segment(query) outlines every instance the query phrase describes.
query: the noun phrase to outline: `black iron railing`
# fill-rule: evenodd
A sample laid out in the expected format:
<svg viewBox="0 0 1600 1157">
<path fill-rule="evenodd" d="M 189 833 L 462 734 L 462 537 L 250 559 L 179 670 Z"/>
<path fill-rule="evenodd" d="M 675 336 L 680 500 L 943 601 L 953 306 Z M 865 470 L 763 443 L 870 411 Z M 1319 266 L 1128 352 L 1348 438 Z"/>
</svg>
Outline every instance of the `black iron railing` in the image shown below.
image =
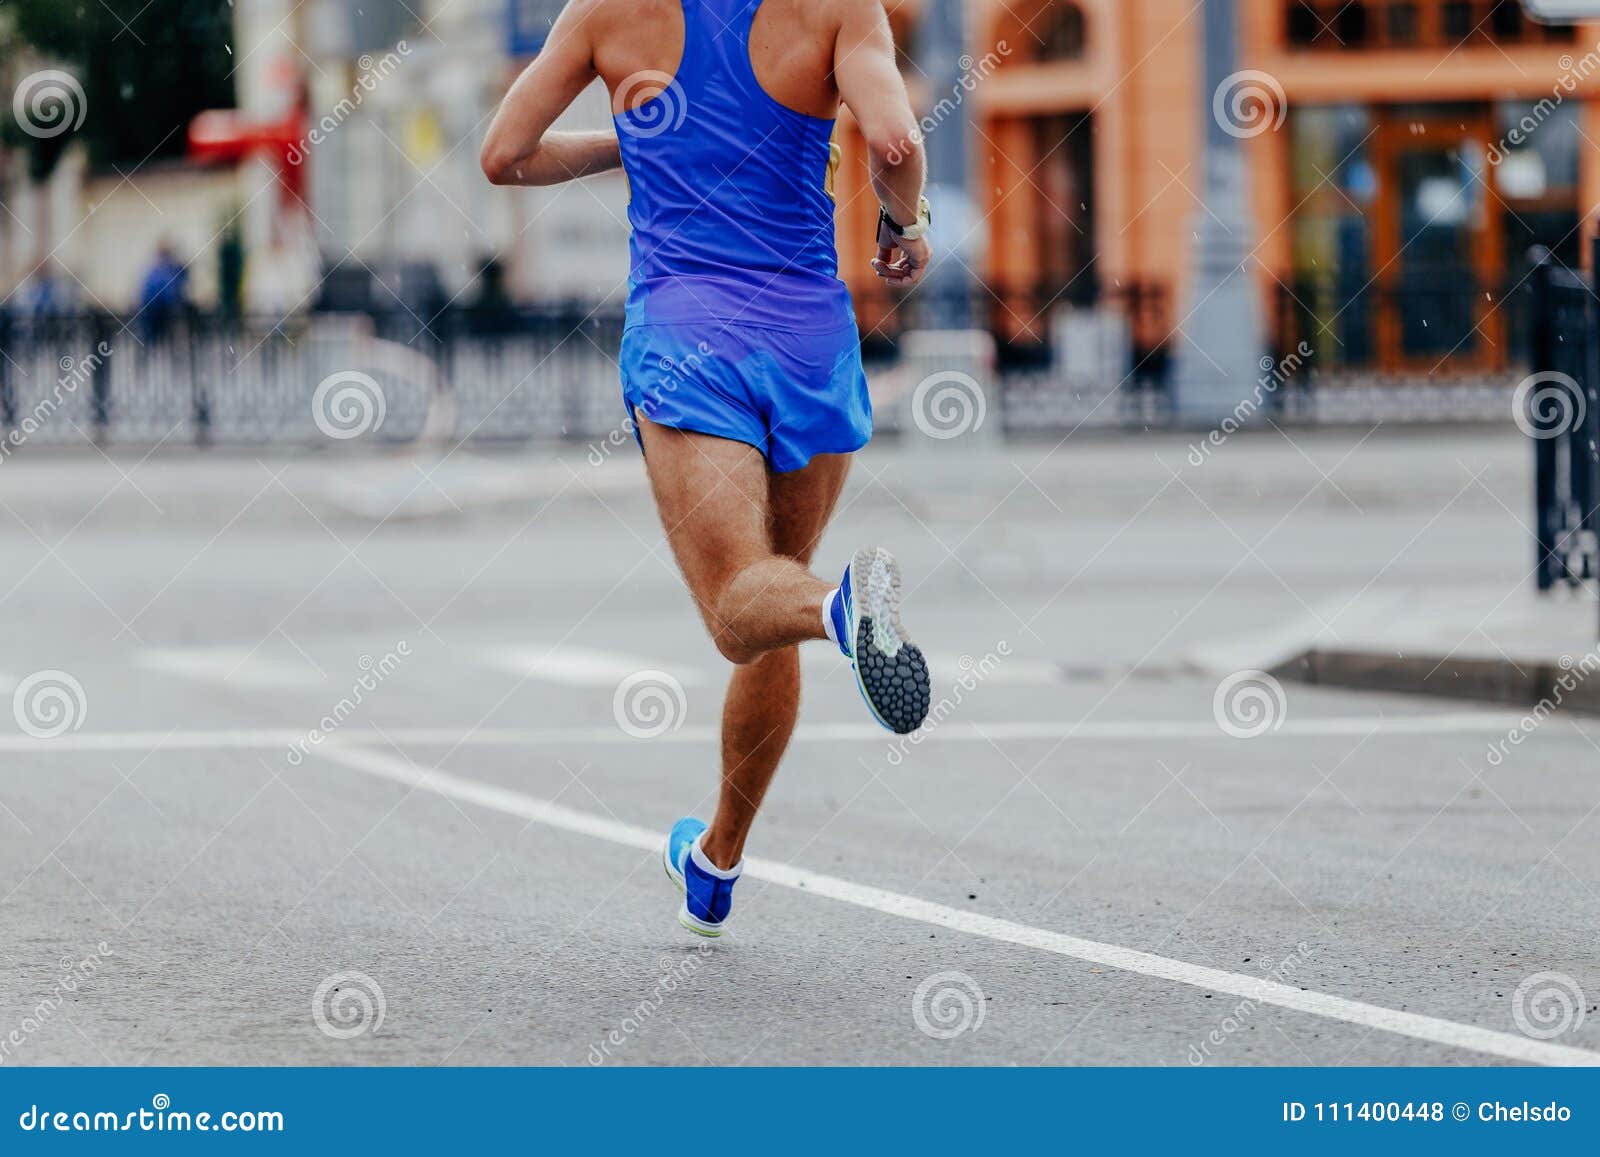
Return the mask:
<svg viewBox="0 0 1600 1157">
<path fill-rule="evenodd" d="M 623 324 L 621 303 L 569 302 L 524 307 L 366 310 L 271 317 L 185 311 L 157 318 L 93 313 L 43 317 L 0 312 L 0 451 L 27 441 L 64 443 L 89 438 L 148 443 L 327 443 L 314 403 L 331 376 L 366 374 L 381 384 L 382 421 L 371 432 L 379 439 L 405 442 L 429 431 L 456 438 L 590 440 L 622 421 L 617 362 Z M 1510 421 L 1507 395 L 1530 358 L 1532 293 L 1488 292 L 1464 279 L 1384 288 L 1333 280 L 1301 280 L 1282 290 L 1262 368 L 1262 415 L 1277 421 Z M 962 295 L 963 317 L 995 336 L 1000 365 L 989 399 L 1009 433 L 1056 432 L 1089 423 L 1141 428 L 1173 424 L 1168 368 L 1172 329 L 1182 308 L 1163 287 L 989 284 Z M 929 286 L 906 294 L 884 290 L 856 294 L 856 310 L 874 376 L 905 353 L 905 335 L 938 320 L 949 303 Z M 880 424 L 892 429 L 892 404 Z M 1241 397 L 1259 384 L 1242 382 Z"/>
<path fill-rule="evenodd" d="M 942 325 L 954 313 L 968 324 L 994 335 L 1001 369 L 1048 367 L 1063 355 L 1062 318 L 1091 314 L 1119 318 L 1126 335 L 1126 369 L 1143 381 L 1160 377 L 1166 362 L 1160 355 L 1169 345 L 1171 322 L 1169 295 L 1164 285 L 1132 282 L 1108 288 L 1087 275 L 1068 282 L 1001 281 L 978 284 L 960 292 L 957 298 L 935 286 L 924 286 L 907 293 L 879 286 L 855 291 L 854 303 L 868 357 L 893 357 L 905 332 Z"/>
<path fill-rule="evenodd" d="M 359 385 L 362 374 L 378 383 L 383 420 L 371 431 L 382 440 L 412 440 L 442 413 L 457 437 L 582 439 L 619 421 L 622 406 L 614 387 L 622 324 L 621 306 L 571 303 L 493 311 L 452 309 L 428 318 L 403 309 L 367 314 L 309 314 L 283 318 L 183 311 L 152 322 L 146 316 L 91 313 L 42 317 L 0 313 L 0 435 L 15 449 L 23 440 L 50 443 L 110 439 L 204 443 L 326 440 L 315 405 L 320 386 L 341 375 Z"/>
<path fill-rule="evenodd" d="M 1597 547 L 1600 524 L 1596 508 L 1600 503 L 1600 396 L 1600 317 L 1594 280 L 1565 267 L 1540 250 L 1528 282 L 1530 373 L 1519 385 L 1515 399 L 1518 423 L 1534 444 L 1536 577 L 1541 591 L 1559 584 L 1579 585 L 1600 576 Z M 1594 242 L 1594 256 L 1600 262 L 1600 240 Z"/>
<path fill-rule="evenodd" d="M 1416 378 L 1502 372 L 1526 360 L 1527 295 L 1518 292 L 1526 277 L 1489 287 L 1462 270 L 1437 270 L 1382 283 L 1357 277 L 1300 277 L 1278 287 L 1275 344 L 1280 353 L 1296 349 L 1303 342 L 1316 352 L 1311 368 L 1319 373 L 1359 372 L 1371 375 Z"/>
<path fill-rule="evenodd" d="M 623 415 L 617 385 L 623 314 L 619 303 L 568 302 L 521 307 L 447 309 L 432 315 L 404 307 L 348 313 L 315 312 L 285 318 L 182 311 L 161 316 L 88 313 L 39 317 L 0 311 L 0 437 L 56 444 L 82 439 L 208 444 L 326 440 L 314 406 L 319 388 L 337 375 L 366 375 L 380 383 L 382 422 L 371 432 L 381 439 L 404 441 L 445 422 L 444 434 L 481 439 L 588 439 L 615 427 Z M 960 302 L 970 323 L 995 336 L 1003 389 L 1013 371 L 1029 379 L 1021 388 L 1091 377 L 1129 396 L 1159 393 L 1164 387 L 1168 315 L 1165 292 L 1135 285 L 1107 293 L 1033 284 L 975 287 Z M 855 301 L 867 358 L 880 364 L 898 359 L 906 332 L 937 323 L 951 304 L 940 292 L 925 288 L 907 294 L 885 290 L 858 294 Z"/>
</svg>

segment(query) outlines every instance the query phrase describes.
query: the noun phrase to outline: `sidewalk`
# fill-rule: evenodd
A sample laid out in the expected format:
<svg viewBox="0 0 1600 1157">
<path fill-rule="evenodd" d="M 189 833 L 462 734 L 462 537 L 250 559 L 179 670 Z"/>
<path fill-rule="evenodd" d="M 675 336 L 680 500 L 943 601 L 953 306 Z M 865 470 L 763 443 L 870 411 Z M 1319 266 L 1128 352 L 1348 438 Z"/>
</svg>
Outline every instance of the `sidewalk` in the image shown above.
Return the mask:
<svg viewBox="0 0 1600 1157">
<path fill-rule="evenodd" d="M 1530 583 L 1509 593 L 1491 588 L 1446 594 L 1421 590 L 1389 591 L 1361 598 L 1332 630 L 1319 630 L 1296 655 L 1279 660 L 1273 672 L 1282 677 L 1331 686 L 1440 695 L 1529 707 L 1548 700 L 1568 710 L 1600 715 L 1600 656 L 1600 612 L 1593 593 L 1557 590 L 1541 596 Z"/>
<path fill-rule="evenodd" d="M 1374 586 L 1358 594 L 1311 608 L 1303 617 L 1285 627 L 1199 648 L 1189 657 L 1194 665 L 1215 676 L 1246 669 L 1266 670 L 1279 678 L 1348 689 L 1424 694 L 1528 707 L 1547 700 L 1572 711 L 1600 714 L 1600 660 L 1600 608 L 1592 591 L 1557 590 L 1541 595 L 1530 580 L 1512 588 L 1483 584 L 1462 588 Z"/>
</svg>

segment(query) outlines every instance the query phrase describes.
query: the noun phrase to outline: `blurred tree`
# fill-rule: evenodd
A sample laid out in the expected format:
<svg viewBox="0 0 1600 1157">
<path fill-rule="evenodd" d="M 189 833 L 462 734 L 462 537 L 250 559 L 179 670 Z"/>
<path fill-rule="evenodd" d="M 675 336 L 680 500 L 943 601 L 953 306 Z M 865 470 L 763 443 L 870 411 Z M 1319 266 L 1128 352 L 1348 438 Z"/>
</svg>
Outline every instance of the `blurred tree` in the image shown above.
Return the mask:
<svg viewBox="0 0 1600 1157">
<path fill-rule="evenodd" d="M 80 82 L 84 96 L 84 120 L 79 130 L 44 137 L 24 131 L 9 107 L 5 108 L 4 143 L 26 150 L 30 174 L 35 181 L 46 180 L 68 145 L 78 139 L 87 145 L 91 165 L 126 168 L 149 159 L 182 155 L 188 121 L 201 109 L 234 107 L 232 72 L 236 61 L 230 50 L 232 10 L 228 0 L 97 0 L 78 4 L 62 0 L 0 0 L 0 17 L 8 26 L 0 35 L 0 57 L 16 63 L 21 46 L 30 47 L 38 59 L 66 67 Z M 12 92 L 27 73 L 14 63 L 7 78 Z"/>
</svg>

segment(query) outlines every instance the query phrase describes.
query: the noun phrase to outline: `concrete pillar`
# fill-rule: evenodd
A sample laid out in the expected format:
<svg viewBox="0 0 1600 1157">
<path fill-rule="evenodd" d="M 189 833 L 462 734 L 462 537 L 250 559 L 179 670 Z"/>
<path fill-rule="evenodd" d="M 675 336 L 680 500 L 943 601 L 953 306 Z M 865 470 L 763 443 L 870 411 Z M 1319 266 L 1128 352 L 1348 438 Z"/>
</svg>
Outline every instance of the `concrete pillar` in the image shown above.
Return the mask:
<svg viewBox="0 0 1600 1157">
<path fill-rule="evenodd" d="M 1204 0 L 1204 85 L 1198 101 L 1203 117 L 1204 208 L 1197 213 L 1188 298 L 1181 303 L 1173 387 L 1176 415 L 1181 422 L 1198 426 L 1214 425 L 1253 394 L 1266 347 L 1256 278 L 1246 263 L 1255 229 L 1248 210 L 1248 175 L 1239 141 L 1270 129 L 1282 111 L 1274 81 L 1262 74 L 1238 71 L 1236 0 Z"/>
</svg>

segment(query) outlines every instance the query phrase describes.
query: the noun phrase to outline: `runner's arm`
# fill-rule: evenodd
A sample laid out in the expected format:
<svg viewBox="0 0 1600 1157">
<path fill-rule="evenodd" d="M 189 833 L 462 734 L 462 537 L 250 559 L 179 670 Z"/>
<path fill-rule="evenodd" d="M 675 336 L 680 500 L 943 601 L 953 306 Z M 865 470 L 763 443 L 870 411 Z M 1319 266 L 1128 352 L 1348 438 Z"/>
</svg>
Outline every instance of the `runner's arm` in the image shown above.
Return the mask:
<svg viewBox="0 0 1600 1157">
<path fill-rule="evenodd" d="M 845 6 L 835 50 L 835 78 L 842 100 L 856 119 L 869 151 L 872 183 L 882 205 L 898 223 L 909 224 L 917 219 L 926 176 L 925 153 L 905 85 L 897 67 L 893 35 L 880 0 L 850 0 Z"/>
<path fill-rule="evenodd" d="M 895 222 L 906 226 L 918 221 L 926 177 L 926 160 L 920 132 L 903 79 L 897 68 L 892 32 L 881 0 L 846 0 L 835 50 L 834 76 L 842 101 L 855 117 L 868 149 L 872 184 L 882 206 Z M 883 248 L 873 266 L 884 279 L 897 284 L 914 284 L 931 261 L 931 250 L 925 238 L 914 241 L 901 240 Z M 900 249 L 902 260 L 890 265 L 891 247 Z"/>
<path fill-rule="evenodd" d="M 550 126 L 597 76 L 585 18 L 589 7 L 580 1 L 564 7 L 540 53 L 511 86 L 492 121 L 480 155 L 481 168 L 490 182 L 497 185 L 540 186 L 556 184 L 621 167 L 620 148 L 614 131 L 550 132 Z"/>
</svg>

